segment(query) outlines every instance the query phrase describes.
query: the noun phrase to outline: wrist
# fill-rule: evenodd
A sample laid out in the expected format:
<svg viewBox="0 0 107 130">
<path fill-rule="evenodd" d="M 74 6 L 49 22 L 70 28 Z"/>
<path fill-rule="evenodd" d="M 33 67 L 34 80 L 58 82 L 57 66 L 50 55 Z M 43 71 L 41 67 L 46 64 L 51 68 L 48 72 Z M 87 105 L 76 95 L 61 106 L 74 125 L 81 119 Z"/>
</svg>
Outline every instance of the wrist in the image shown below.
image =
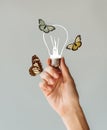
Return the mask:
<svg viewBox="0 0 107 130">
<path fill-rule="evenodd" d="M 62 119 L 64 123 L 67 128 L 67 130 L 89 130 L 89 127 L 86 120 L 83 112 L 79 103 L 78 104 L 74 104 L 71 109 L 71 111 L 70 111 L 62 117 Z"/>
<path fill-rule="evenodd" d="M 71 114 L 72 116 L 72 112 L 73 114 L 76 110 L 77 112 L 77 110 L 80 106 L 79 101 L 77 100 L 72 100 L 71 103 L 67 103 L 67 105 L 65 106 L 63 106 L 63 111 L 60 116 L 61 116 L 61 118 L 66 120 L 66 119 L 70 117 Z"/>
<path fill-rule="evenodd" d="M 64 113 L 61 117 L 64 122 L 66 122 L 70 120 L 73 116 L 73 114 L 77 113 L 79 108 L 80 108 L 80 104 L 77 102 L 73 102 L 75 103 L 72 103 L 71 107 L 70 105 L 66 112 L 64 112 Z"/>
</svg>

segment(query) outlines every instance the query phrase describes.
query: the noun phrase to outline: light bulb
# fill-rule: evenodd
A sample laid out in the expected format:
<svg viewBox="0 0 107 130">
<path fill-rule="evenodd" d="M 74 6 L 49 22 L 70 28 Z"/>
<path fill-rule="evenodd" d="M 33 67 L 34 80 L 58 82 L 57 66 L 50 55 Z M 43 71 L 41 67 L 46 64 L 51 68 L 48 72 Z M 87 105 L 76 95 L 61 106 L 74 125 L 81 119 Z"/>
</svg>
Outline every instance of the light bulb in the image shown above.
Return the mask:
<svg viewBox="0 0 107 130">
<path fill-rule="evenodd" d="M 48 33 L 43 33 L 43 38 L 44 44 L 45 44 L 48 51 L 48 53 L 50 57 L 52 60 L 52 66 L 57 67 L 58 67 L 60 63 L 60 59 L 61 59 L 64 48 L 68 40 L 68 32 L 66 28 L 60 25 L 52 25 L 56 28 L 55 30 Z"/>
</svg>

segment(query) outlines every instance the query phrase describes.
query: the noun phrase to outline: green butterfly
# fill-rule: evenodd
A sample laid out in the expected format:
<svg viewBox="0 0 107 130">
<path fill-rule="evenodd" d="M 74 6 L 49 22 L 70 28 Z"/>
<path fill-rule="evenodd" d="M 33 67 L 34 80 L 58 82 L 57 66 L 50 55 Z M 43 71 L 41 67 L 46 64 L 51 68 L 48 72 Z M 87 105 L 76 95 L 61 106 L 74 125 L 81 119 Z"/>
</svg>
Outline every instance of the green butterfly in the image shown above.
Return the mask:
<svg viewBox="0 0 107 130">
<path fill-rule="evenodd" d="M 50 33 L 48 32 L 55 30 L 55 27 L 54 26 L 45 24 L 45 22 L 41 19 L 39 19 L 39 29 L 44 32 L 46 33 Z"/>
</svg>

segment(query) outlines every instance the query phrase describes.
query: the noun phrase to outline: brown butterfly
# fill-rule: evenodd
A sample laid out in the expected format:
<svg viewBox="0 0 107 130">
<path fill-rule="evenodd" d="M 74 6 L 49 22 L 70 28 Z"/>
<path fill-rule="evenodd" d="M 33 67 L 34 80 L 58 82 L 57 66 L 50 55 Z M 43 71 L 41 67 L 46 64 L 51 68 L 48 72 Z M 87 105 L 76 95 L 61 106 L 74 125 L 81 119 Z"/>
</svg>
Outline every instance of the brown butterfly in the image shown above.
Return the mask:
<svg viewBox="0 0 107 130">
<path fill-rule="evenodd" d="M 36 76 L 36 75 L 41 73 L 43 70 L 41 62 L 38 56 L 37 55 L 33 55 L 35 56 L 32 56 L 32 65 L 29 69 L 29 74 L 32 76 Z"/>
</svg>

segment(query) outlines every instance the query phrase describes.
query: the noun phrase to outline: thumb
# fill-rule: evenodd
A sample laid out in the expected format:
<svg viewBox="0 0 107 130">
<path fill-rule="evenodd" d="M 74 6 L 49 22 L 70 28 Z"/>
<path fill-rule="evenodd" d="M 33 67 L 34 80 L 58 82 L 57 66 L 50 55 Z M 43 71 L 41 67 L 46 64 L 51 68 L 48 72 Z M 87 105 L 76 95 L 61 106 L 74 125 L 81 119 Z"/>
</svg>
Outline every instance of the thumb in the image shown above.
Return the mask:
<svg viewBox="0 0 107 130">
<path fill-rule="evenodd" d="M 61 58 L 60 67 L 61 71 L 64 79 L 65 81 L 72 78 L 68 68 L 65 62 L 65 61 L 64 57 Z"/>
<path fill-rule="evenodd" d="M 51 59 L 49 57 L 47 60 L 47 65 L 51 65 Z"/>
</svg>

